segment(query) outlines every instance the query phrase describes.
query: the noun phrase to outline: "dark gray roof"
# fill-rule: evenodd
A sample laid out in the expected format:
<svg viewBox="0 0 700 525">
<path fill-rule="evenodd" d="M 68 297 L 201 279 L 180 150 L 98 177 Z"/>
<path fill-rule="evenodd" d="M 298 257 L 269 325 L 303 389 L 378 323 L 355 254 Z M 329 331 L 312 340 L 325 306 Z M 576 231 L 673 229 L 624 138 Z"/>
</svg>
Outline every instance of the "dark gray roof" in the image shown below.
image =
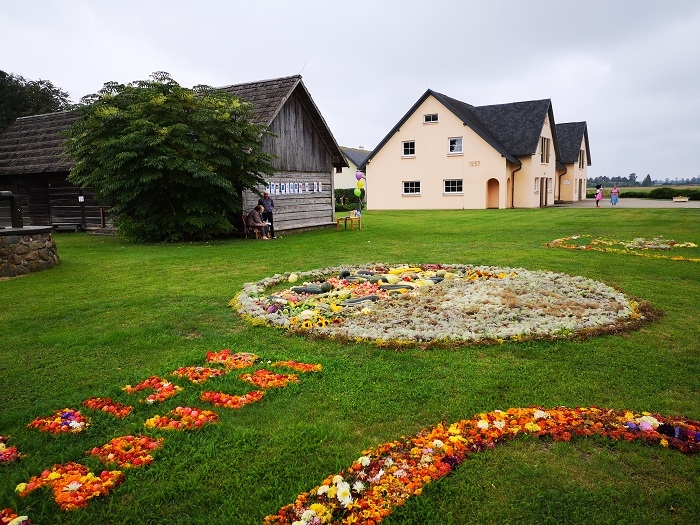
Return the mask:
<svg viewBox="0 0 700 525">
<path fill-rule="evenodd" d="M 340 147 L 344 155 L 357 166 L 362 165 L 366 159 L 372 152 L 371 150 L 360 149 L 358 148 Z"/>
<path fill-rule="evenodd" d="M 41 115 L 18 118 L 4 133 L 0 134 L 0 175 L 69 171 L 74 164 L 62 158 L 63 150 L 62 144 L 65 140 L 61 133 L 69 128 L 80 116 L 69 110 Z M 322 139 L 331 156 L 334 166 L 347 167 L 345 159 L 331 132 L 301 80 L 299 75 L 218 88 L 235 95 L 253 105 L 256 123 L 269 126 L 292 93 L 297 95 Z"/>
<path fill-rule="evenodd" d="M 573 164 L 578 162 L 578 157 L 582 142 L 586 143 L 585 144 L 587 159 L 587 164 L 591 166 L 591 160 L 587 129 L 587 125 L 585 121 L 577 122 L 557 124 L 556 129 L 559 141 L 560 155 L 560 159 L 563 164 Z"/>
<path fill-rule="evenodd" d="M 347 164 L 337 143 L 328 126 L 303 83 L 300 75 L 233 85 L 217 88 L 232 94 L 252 104 L 256 117 L 256 123 L 269 126 L 292 94 L 297 96 L 323 141 L 332 158 L 333 165 L 337 167 L 347 167 Z"/>
<path fill-rule="evenodd" d="M 53 113 L 18 118 L 4 133 L 0 134 L 0 175 L 13 174 L 62 172 L 69 171 L 74 164 L 62 158 L 63 150 L 62 144 L 65 139 L 60 133 L 68 129 L 79 117 L 72 111 L 61 111 Z"/>
<path fill-rule="evenodd" d="M 551 101 L 547 99 L 531 101 L 474 107 L 474 111 L 479 119 L 491 130 L 511 153 L 516 156 L 524 156 L 533 155 L 537 150 L 545 118 L 549 115 L 552 132 L 555 133 L 555 124 L 551 107 Z M 557 140 L 555 135 L 554 142 L 556 147 Z"/>
<path fill-rule="evenodd" d="M 429 96 L 433 96 L 439 101 L 467 126 L 469 127 L 509 161 L 514 164 L 520 164 L 518 157 L 535 154 L 538 144 L 545 118 L 549 117 L 552 127 L 554 148 L 557 152 L 558 145 L 551 102 L 549 99 L 484 106 L 474 106 L 429 89 L 421 97 L 379 144 L 361 167 L 369 161 Z"/>
</svg>

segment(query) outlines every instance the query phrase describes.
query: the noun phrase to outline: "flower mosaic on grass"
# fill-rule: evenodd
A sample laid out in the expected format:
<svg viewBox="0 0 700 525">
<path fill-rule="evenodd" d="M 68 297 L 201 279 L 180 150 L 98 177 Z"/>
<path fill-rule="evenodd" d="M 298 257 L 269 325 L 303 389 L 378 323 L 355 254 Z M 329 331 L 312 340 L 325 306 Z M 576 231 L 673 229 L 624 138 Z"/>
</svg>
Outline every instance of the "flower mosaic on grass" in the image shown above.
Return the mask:
<svg viewBox="0 0 700 525">
<path fill-rule="evenodd" d="M 95 447 L 85 453 L 97 457 L 100 461 L 106 465 L 115 464 L 122 468 L 135 468 L 151 464 L 154 459 L 152 455 L 153 451 L 161 448 L 164 441 L 164 438 L 153 438 L 142 435 L 136 436 L 129 435 L 115 438 L 101 447 Z"/>
<path fill-rule="evenodd" d="M 322 364 L 316 364 L 302 363 L 291 360 L 286 361 L 280 361 L 272 363 L 271 362 L 271 366 L 276 367 L 280 367 L 289 368 L 303 373 L 314 372 L 322 372 Z"/>
<path fill-rule="evenodd" d="M 122 389 L 128 393 L 134 393 L 148 389 L 153 389 L 155 392 L 140 400 L 140 402 L 145 402 L 151 404 L 157 402 L 161 402 L 179 393 L 183 388 L 157 376 L 152 376 L 135 386 L 127 385 Z"/>
<path fill-rule="evenodd" d="M 606 436 L 615 440 L 639 440 L 677 449 L 686 453 L 700 452 L 700 422 L 645 413 L 640 414 L 622 410 L 612 410 L 595 407 L 574 409 L 562 407 L 546 410 L 536 407 L 482 413 L 450 425 L 442 424 L 426 429 L 411 437 L 405 437 L 364 452 L 346 471 L 328 477 L 317 487 L 299 496 L 293 504 L 286 505 L 276 514 L 265 517 L 264 525 L 318 525 L 322 524 L 379 523 L 410 497 L 420 495 L 425 485 L 446 475 L 460 465 L 469 454 L 489 449 L 519 435 L 549 436 L 556 441 L 569 441 L 575 436 Z"/>
<path fill-rule="evenodd" d="M 96 411 L 99 411 L 110 414 L 119 419 L 122 419 L 126 417 L 132 412 L 133 408 L 120 402 L 115 402 L 110 398 L 90 397 L 82 403 L 86 407 Z"/>
<path fill-rule="evenodd" d="M 290 382 L 299 383 L 299 377 L 295 374 L 280 374 L 265 369 L 261 369 L 251 373 L 247 373 L 237 376 L 240 380 L 248 382 L 262 389 L 275 388 L 285 388 Z"/>
<path fill-rule="evenodd" d="M 237 395 L 232 395 L 221 392 L 206 391 L 201 394 L 200 400 L 213 404 L 214 406 L 232 409 L 238 409 L 248 404 L 259 401 L 264 397 L 264 390 L 257 390 L 239 396 Z"/>
<path fill-rule="evenodd" d="M 245 352 L 232 353 L 230 349 L 225 349 L 218 352 L 207 352 L 206 357 L 206 361 L 209 363 L 220 363 L 228 370 L 245 368 L 253 366 L 259 358 L 256 354 Z"/>
<path fill-rule="evenodd" d="M 86 507 L 90 499 L 107 494 L 116 486 L 123 482 L 124 476 L 121 471 L 104 471 L 98 476 L 91 472 L 87 466 L 72 462 L 64 464 L 55 464 L 51 470 L 45 470 L 38 476 L 34 476 L 26 483 L 19 484 L 15 490 L 19 493 L 20 497 L 24 497 L 38 488 L 49 487 L 53 490 L 55 501 L 62 510 L 69 511 L 79 508 Z"/>
<path fill-rule="evenodd" d="M 86 429 L 90 423 L 90 419 L 86 417 L 79 411 L 68 408 L 56 411 L 52 416 L 39 417 L 28 424 L 28 428 L 35 428 L 41 431 L 57 435 L 64 433 L 78 433 Z"/>
<path fill-rule="evenodd" d="M 531 271 L 519 268 L 479 267 L 464 265 L 427 264 L 408 266 L 371 264 L 353 268 L 335 267 L 294 274 L 305 283 L 287 289 L 288 277 L 280 274 L 246 286 L 229 304 L 248 320 L 300 333 L 352 341 L 370 341 L 379 345 L 432 344 L 457 344 L 514 340 L 582 337 L 634 328 L 657 317 L 658 313 L 646 302 L 638 302 L 612 287 L 591 279 L 545 271 Z"/>
<path fill-rule="evenodd" d="M 0 510 L 0 525 L 32 525 L 32 523 L 28 516 L 21 516 L 16 514 L 13 509 L 9 508 L 4 509 Z"/>
<path fill-rule="evenodd" d="M 630 241 L 604 238 L 590 235 L 575 235 L 558 239 L 545 244 L 545 246 L 575 250 L 592 251 L 627 254 L 651 258 L 676 260 L 681 261 L 700 262 L 700 257 L 689 257 L 678 255 L 671 255 L 667 252 L 684 248 L 698 248 L 698 244 L 691 242 L 679 242 L 661 237 L 656 237 L 652 239 L 636 238 Z"/>
<path fill-rule="evenodd" d="M 20 454 L 16 446 L 8 446 L 7 443 L 9 438 L 5 436 L 0 436 L 0 464 L 5 463 L 9 463 L 20 459 L 26 455 Z"/>
<path fill-rule="evenodd" d="M 169 415 L 163 416 L 157 415 L 147 420 L 144 424 L 144 427 L 169 430 L 193 430 L 198 429 L 207 424 L 215 424 L 219 422 L 218 414 L 212 411 L 188 407 L 179 407 L 169 412 Z"/>
<path fill-rule="evenodd" d="M 213 377 L 220 377 L 225 375 L 226 371 L 221 369 L 215 368 L 196 366 L 190 366 L 188 367 L 180 367 L 171 373 L 171 375 L 188 378 L 187 379 L 194 383 L 202 383 Z"/>
</svg>

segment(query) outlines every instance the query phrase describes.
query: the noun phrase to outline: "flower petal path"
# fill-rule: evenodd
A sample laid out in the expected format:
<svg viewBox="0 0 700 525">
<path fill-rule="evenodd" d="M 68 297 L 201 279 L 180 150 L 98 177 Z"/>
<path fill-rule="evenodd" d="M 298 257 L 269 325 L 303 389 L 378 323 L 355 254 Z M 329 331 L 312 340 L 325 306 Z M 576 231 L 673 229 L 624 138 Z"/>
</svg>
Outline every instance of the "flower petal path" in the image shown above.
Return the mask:
<svg viewBox="0 0 700 525">
<path fill-rule="evenodd" d="M 659 313 L 647 303 L 629 297 L 612 287 L 591 279 L 545 271 L 450 264 L 392 265 L 374 263 L 356 267 L 334 267 L 292 274 L 278 275 L 245 285 L 242 290 L 229 304 L 250 322 L 281 328 L 293 332 L 351 341 L 365 341 L 383 345 L 399 346 L 413 344 L 458 344 L 580 337 L 635 328 L 658 317 Z M 304 280 L 303 284 L 285 288 L 289 280 Z"/>
<path fill-rule="evenodd" d="M 411 437 L 405 437 L 364 452 L 346 471 L 327 477 L 320 485 L 298 496 L 294 503 L 284 506 L 278 513 L 265 517 L 264 525 L 311 525 L 324 524 L 379 523 L 410 497 L 420 495 L 424 485 L 443 477 L 459 466 L 469 454 L 490 449 L 520 435 L 548 436 L 557 441 L 569 441 L 575 436 L 606 436 L 615 440 L 641 440 L 673 448 L 686 453 L 700 452 L 700 423 L 683 418 L 671 418 L 649 413 L 636 414 L 630 411 L 605 409 L 597 407 L 581 408 L 560 407 L 544 410 L 540 406 L 482 413 L 450 425 L 442 424 L 426 429 Z"/>
</svg>

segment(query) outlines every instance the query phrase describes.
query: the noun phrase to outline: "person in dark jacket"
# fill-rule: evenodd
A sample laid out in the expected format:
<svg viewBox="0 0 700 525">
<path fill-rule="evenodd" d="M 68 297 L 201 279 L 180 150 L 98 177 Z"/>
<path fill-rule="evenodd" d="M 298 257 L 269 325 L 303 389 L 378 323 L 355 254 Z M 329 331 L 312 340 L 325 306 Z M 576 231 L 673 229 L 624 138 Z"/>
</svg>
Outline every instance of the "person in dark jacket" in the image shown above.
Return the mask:
<svg viewBox="0 0 700 525">
<path fill-rule="evenodd" d="M 248 213 L 247 218 L 247 227 L 250 229 L 256 228 L 260 232 L 261 238 L 265 240 L 269 239 L 268 229 L 268 225 L 263 221 L 260 214 L 263 209 L 263 205 L 258 205 L 252 210 Z"/>
</svg>

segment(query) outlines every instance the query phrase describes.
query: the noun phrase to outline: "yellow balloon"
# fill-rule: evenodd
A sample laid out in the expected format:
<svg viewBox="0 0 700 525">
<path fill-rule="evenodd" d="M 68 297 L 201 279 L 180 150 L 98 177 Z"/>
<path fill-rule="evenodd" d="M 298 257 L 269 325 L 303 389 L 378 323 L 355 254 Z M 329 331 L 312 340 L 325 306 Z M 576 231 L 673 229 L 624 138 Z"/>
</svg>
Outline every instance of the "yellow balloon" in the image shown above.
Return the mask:
<svg viewBox="0 0 700 525">
<path fill-rule="evenodd" d="M 364 181 L 360 180 L 358 181 L 357 182 L 357 187 L 361 189 L 364 185 Z"/>
</svg>

